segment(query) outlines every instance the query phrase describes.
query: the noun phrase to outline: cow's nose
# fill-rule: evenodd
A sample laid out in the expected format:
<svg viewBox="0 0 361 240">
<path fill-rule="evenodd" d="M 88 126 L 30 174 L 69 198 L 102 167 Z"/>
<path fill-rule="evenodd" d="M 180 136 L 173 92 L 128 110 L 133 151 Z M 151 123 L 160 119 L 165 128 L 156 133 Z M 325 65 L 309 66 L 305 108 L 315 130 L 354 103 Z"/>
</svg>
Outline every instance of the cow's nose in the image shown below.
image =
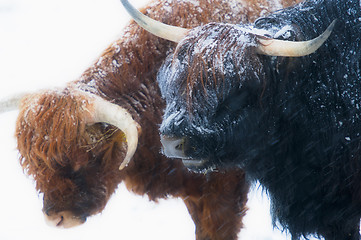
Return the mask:
<svg viewBox="0 0 361 240">
<path fill-rule="evenodd" d="M 82 224 L 86 221 L 86 217 L 79 217 L 75 216 L 69 211 L 64 211 L 52 214 L 51 214 L 44 212 L 45 221 L 49 226 L 61 228 L 70 228 L 78 226 Z"/>
<path fill-rule="evenodd" d="M 184 138 L 175 138 L 162 135 L 161 138 L 161 142 L 163 146 L 163 149 L 164 153 L 167 157 L 174 158 L 179 158 L 183 159 L 186 158 L 185 151 L 185 143 L 186 139 Z"/>
<path fill-rule="evenodd" d="M 195 152 L 191 150 L 197 149 L 191 144 L 191 139 L 187 137 L 179 138 L 170 137 L 163 135 L 161 137 L 161 142 L 163 146 L 163 151 L 166 156 L 172 158 L 180 158 L 185 166 L 191 169 L 195 169 L 196 170 L 204 165 L 207 161 L 206 159 L 202 158 L 196 158 L 189 156 Z"/>
</svg>

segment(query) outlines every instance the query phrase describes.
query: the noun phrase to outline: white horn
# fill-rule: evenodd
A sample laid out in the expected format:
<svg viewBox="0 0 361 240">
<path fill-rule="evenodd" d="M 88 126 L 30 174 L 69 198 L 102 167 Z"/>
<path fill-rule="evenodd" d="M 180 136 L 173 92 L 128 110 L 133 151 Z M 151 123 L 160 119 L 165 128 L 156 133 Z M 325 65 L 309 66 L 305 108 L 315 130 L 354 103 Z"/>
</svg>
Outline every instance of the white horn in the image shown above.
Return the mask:
<svg viewBox="0 0 361 240">
<path fill-rule="evenodd" d="M 314 52 L 327 40 L 331 33 L 337 20 L 334 20 L 322 34 L 316 38 L 308 41 L 302 41 L 298 42 L 288 41 L 273 39 L 266 39 L 263 37 L 258 38 L 260 44 L 257 48 L 257 51 L 259 54 L 273 56 L 295 57 L 299 57 L 308 55 Z"/>
<path fill-rule="evenodd" d="M 134 154 L 137 148 L 138 142 L 138 130 L 140 130 L 140 127 L 138 123 L 134 121 L 130 113 L 125 109 L 117 105 L 105 100 L 98 96 L 91 94 L 94 101 L 92 102 L 93 108 L 90 112 L 91 116 L 91 123 L 104 122 L 113 125 L 118 128 L 125 134 L 127 143 L 127 152 L 125 158 L 119 168 L 120 170 L 127 166 Z"/>
<path fill-rule="evenodd" d="M 120 0 L 127 11 L 136 22 L 143 28 L 149 32 L 157 36 L 177 43 L 188 33 L 189 29 L 173 26 L 165 24 L 150 18 L 146 16 L 139 11 L 130 4 L 128 0 Z"/>
<path fill-rule="evenodd" d="M 9 111 L 18 109 L 20 104 L 21 99 L 26 95 L 30 93 L 20 93 L 1 99 L 0 100 L 0 113 L 6 112 Z"/>
</svg>

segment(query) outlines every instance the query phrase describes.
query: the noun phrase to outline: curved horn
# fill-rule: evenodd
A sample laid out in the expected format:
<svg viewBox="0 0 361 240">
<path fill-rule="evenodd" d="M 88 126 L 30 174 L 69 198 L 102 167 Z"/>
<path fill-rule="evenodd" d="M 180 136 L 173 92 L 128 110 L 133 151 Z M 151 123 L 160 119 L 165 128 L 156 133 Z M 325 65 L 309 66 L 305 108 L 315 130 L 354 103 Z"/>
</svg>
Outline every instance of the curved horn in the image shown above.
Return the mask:
<svg viewBox="0 0 361 240">
<path fill-rule="evenodd" d="M 121 107 L 117 105 L 105 100 L 98 96 L 91 94 L 94 101 L 92 102 L 93 108 L 91 112 L 92 116 L 91 119 L 91 123 L 104 122 L 115 126 L 119 128 L 125 134 L 127 142 L 127 152 L 125 158 L 119 168 L 120 170 L 127 166 L 134 154 L 137 148 L 138 140 L 138 132 L 141 129 L 138 123 L 134 121 L 131 115 L 128 111 Z"/>
<path fill-rule="evenodd" d="M 177 43 L 188 33 L 189 29 L 173 26 L 165 24 L 150 18 L 146 16 L 139 11 L 130 4 L 128 0 L 120 0 L 127 11 L 136 22 L 143 28 L 149 32 L 157 36 Z"/>
<path fill-rule="evenodd" d="M 18 109 L 20 104 L 21 99 L 26 95 L 30 93 L 19 93 L 12 96 L 7 97 L 3 99 L 0 99 L 0 113 L 1 113 L 13 110 Z"/>
<path fill-rule="evenodd" d="M 316 51 L 327 39 L 330 35 L 334 27 L 336 20 L 334 20 L 322 34 L 316 38 L 308 41 L 302 41 L 298 42 L 288 41 L 273 39 L 265 39 L 261 37 L 258 38 L 260 44 L 257 48 L 257 52 L 260 54 L 272 56 L 296 57 L 308 55 Z"/>
</svg>

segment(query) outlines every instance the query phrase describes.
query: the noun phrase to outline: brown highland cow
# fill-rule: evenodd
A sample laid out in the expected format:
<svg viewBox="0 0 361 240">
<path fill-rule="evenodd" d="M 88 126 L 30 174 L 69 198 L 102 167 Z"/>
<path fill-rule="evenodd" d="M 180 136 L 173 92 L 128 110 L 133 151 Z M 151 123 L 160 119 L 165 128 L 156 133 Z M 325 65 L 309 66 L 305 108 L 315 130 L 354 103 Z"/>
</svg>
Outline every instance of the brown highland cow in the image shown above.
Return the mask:
<svg viewBox="0 0 361 240">
<path fill-rule="evenodd" d="M 197 240 L 235 239 L 242 226 L 242 219 L 246 211 L 246 204 L 249 185 L 242 170 L 224 171 L 220 170 L 205 175 L 189 172 L 180 160 L 171 160 L 162 155 L 158 130 L 164 106 L 155 78 L 156 74 L 166 55 L 173 51 L 175 44 L 151 35 L 142 29 L 132 21 L 125 29 L 120 39 L 110 45 L 92 66 L 87 69 L 78 80 L 69 83 L 66 88 L 44 91 L 27 95 L 22 99 L 16 127 L 16 134 L 20 155 L 20 162 L 25 172 L 34 178 L 37 190 L 44 194 L 43 211 L 49 223 L 59 227 L 71 227 L 84 223 L 88 217 L 101 212 L 119 184 L 123 182 L 130 191 L 140 195 L 146 194 L 150 200 L 172 197 L 182 198 L 196 226 L 196 236 Z M 148 4 L 141 12 L 157 20 L 172 25 L 189 28 L 212 22 L 225 22 L 232 23 L 252 21 L 261 15 L 279 8 L 294 4 L 296 0 L 282 1 L 281 5 L 266 0 L 260 1 L 180 0 L 158 0 Z"/>
</svg>

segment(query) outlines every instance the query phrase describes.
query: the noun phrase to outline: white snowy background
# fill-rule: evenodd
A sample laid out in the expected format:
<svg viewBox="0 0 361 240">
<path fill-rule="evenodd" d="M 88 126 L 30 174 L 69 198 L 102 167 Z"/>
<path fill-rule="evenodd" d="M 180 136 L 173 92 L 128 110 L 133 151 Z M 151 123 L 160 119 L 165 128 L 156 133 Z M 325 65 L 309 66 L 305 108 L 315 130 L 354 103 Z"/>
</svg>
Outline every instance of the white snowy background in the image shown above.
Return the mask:
<svg viewBox="0 0 361 240">
<path fill-rule="evenodd" d="M 89 66 L 110 43 L 118 37 L 123 27 L 130 20 L 119 0 L 0 0 L 0 99 L 14 93 L 58 86 L 62 86 L 67 82 L 74 80 Z M 175 199 L 164 200 L 157 204 L 150 201 L 146 198 L 129 193 L 122 184 L 111 199 L 103 213 L 89 218 L 85 224 L 77 228 L 64 230 L 48 227 L 43 220 L 41 196 L 36 192 L 34 182 L 24 175 L 19 165 L 14 136 L 14 128 L 17 111 L 0 114 L 0 215 L 0 240 L 44 239 L 61 240 L 125 239 L 190 240 L 195 239 L 193 222 L 181 200 Z M 290 239 L 290 235 L 272 229 L 269 213 L 269 200 L 256 185 L 249 196 L 250 200 L 248 204 L 250 209 L 244 221 L 245 226 L 238 239 L 267 240 L 275 240 Z M 132 3 L 137 7 L 143 6 L 148 0 L 133 0 Z"/>
</svg>

